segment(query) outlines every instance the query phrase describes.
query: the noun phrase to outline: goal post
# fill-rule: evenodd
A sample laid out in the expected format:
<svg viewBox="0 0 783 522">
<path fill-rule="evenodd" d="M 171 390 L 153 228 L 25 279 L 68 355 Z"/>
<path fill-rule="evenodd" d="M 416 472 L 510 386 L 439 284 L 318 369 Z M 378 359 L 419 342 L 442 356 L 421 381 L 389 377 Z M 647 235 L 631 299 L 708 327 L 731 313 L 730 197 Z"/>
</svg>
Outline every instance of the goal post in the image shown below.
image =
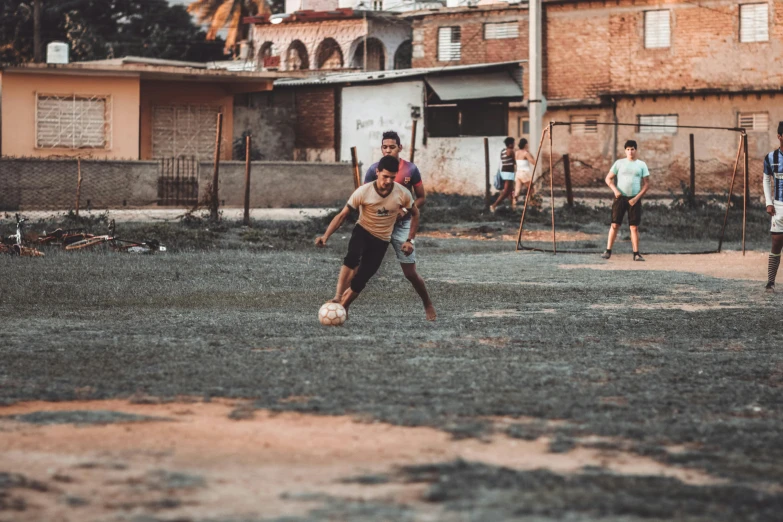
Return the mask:
<svg viewBox="0 0 783 522">
<path fill-rule="evenodd" d="M 673 125 L 669 123 L 623 123 L 592 121 L 589 126 L 595 134 L 599 128 L 611 127 L 615 150 L 621 148 L 617 130 L 640 142 L 638 159 L 647 162 L 651 175 L 651 190 L 645 197 L 645 209 L 652 217 L 648 224 L 643 218 L 640 226 L 641 250 L 648 253 L 685 254 L 718 253 L 723 249 L 729 224 L 730 236 L 740 242 L 743 255 L 746 249 L 746 231 L 750 193 L 748 165 L 748 135 L 744 128 L 689 125 Z M 578 123 L 553 120 L 542 130 L 531 177 L 528 182 L 516 242 L 516 251 L 528 250 L 553 253 L 600 253 L 608 231 L 609 215 L 601 220 L 603 229 L 599 231 L 595 213 L 591 208 L 611 206 L 612 197 L 604 180 L 612 164 L 624 155 L 586 153 L 583 143 L 602 145 L 599 138 L 584 136 L 572 129 Z M 739 220 L 729 220 L 732 205 L 739 206 L 733 195 L 739 184 L 736 176 L 742 169 L 742 199 L 743 213 L 740 238 Z M 537 184 L 549 198 L 549 215 L 545 218 L 543 209 L 532 209 L 531 193 Z M 580 222 L 580 212 L 594 218 L 592 222 Z M 544 227 L 551 228 L 551 243 L 545 239 Z M 694 139 L 699 141 L 701 156 L 695 154 Z M 528 224 L 532 215 L 537 226 L 534 232 Z M 573 207 L 573 192 L 581 196 Z M 560 208 L 556 208 L 558 198 L 565 200 Z M 604 142 L 601 151 L 611 148 Z M 548 151 L 542 152 L 548 142 Z M 544 189 L 547 180 L 549 190 Z"/>
</svg>

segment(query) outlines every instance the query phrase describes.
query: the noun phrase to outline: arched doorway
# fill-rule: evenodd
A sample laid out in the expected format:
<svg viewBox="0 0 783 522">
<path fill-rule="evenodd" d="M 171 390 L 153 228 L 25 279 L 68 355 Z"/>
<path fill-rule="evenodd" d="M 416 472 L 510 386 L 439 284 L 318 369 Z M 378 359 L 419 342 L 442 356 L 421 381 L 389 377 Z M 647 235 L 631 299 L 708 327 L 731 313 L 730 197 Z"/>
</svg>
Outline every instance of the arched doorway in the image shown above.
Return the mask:
<svg viewBox="0 0 783 522">
<path fill-rule="evenodd" d="M 325 38 L 319 45 L 316 51 L 316 69 L 339 69 L 343 68 L 343 53 L 337 41 L 331 38 Z"/>
<path fill-rule="evenodd" d="M 261 46 L 256 56 L 257 64 L 263 68 L 276 68 L 280 66 L 279 59 L 279 52 L 274 43 L 270 41 L 266 41 Z"/>
<path fill-rule="evenodd" d="M 412 67 L 412 42 L 408 40 L 401 44 L 395 52 L 394 61 L 394 69 L 408 69 Z"/>
<path fill-rule="evenodd" d="M 309 69 L 309 59 L 306 47 L 301 41 L 295 40 L 289 45 L 286 55 L 286 70 L 302 70 Z"/>
<path fill-rule="evenodd" d="M 366 71 L 381 71 L 385 70 L 386 60 L 386 53 L 384 44 L 379 39 L 372 37 L 368 37 L 366 45 L 367 49 L 367 56 Z M 365 50 L 364 38 L 361 38 L 354 42 L 355 47 L 351 67 L 364 70 L 365 65 L 364 60 L 364 48 Z"/>
</svg>

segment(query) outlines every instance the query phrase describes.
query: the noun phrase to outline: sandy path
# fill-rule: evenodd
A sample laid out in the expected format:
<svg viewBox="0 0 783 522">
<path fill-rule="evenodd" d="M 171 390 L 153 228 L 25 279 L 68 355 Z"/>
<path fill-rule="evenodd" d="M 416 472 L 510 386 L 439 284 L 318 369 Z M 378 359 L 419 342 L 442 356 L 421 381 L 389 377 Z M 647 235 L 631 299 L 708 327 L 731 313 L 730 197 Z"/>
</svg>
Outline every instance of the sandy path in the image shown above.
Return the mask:
<svg viewBox="0 0 783 522">
<path fill-rule="evenodd" d="M 767 260 L 768 256 L 767 252 L 747 251 L 744 257 L 741 252 L 733 251 L 716 254 L 692 255 L 645 255 L 645 262 L 634 262 L 629 254 L 614 255 L 607 261 L 601 260 L 598 255 L 585 256 L 586 264 L 562 264 L 559 268 L 566 269 L 621 270 L 651 271 L 660 270 L 691 272 L 719 278 L 758 281 L 767 281 Z"/>
<path fill-rule="evenodd" d="M 26 503 L 26 509 L 14 514 L 14 521 L 76 521 L 105 520 L 110 514 L 149 514 L 164 510 L 167 517 L 270 517 L 305 513 L 319 504 L 306 494 L 322 494 L 349 499 L 375 500 L 412 504 L 425 511 L 437 509 L 419 502 L 426 484 L 389 483 L 378 485 L 361 485 L 341 481 L 359 475 L 393 473 L 398 466 L 448 461 L 458 458 L 526 470 L 544 468 L 563 473 L 577 473 L 585 466 L 598 466 L 621 474 L 670 476 L 691 484 L 713 484 L 721 481 L 701 471 L 664 465 L 651 459 L 617 451 L 602 451 L 578 446 L 568 453 L 549 453 L 549 439 L 543 438 L 531 442 L 497 434 L 487 442 L 474 439 L 454 440 L 444 431 L 365 422 L 346 416 L 322 416 L 243 409 L 241 402 L 224 401 L 154 404 L 134 404 L 120 400 L 46 403 L 29 401 L 0 409 L 0 445 L 3 449 L 1 472 L 21 473 L 48 486 L 47 492 L 15 487 L 10 494 Z M 102 410 L 166 418 L 158 421 L 76 426 L 72 424 L 38 425 L 21 422 L 7 417 L 34 412 Z M 238 407 L 246 419 L 233 421 L 227 416 Z M 526 420 L 498 419 L 498 428 Z"/>
</svg>

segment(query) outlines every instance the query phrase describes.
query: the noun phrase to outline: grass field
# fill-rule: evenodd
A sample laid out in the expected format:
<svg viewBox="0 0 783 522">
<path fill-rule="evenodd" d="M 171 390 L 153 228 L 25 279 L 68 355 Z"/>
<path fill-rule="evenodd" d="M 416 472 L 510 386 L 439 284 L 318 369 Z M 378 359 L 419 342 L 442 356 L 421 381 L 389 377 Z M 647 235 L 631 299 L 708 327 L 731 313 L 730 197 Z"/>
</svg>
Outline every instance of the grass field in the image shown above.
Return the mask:
<svg viewBox="0 0 783 522">
<path fill-rule="evenodd" d="M 43 259 L 0 257 L 0 520 L 201 521 L 424 520 L 471 521 L 780 521 L 783 510 L 783 359 L 779 296 L 764 294 L 767 230 L 762 209 L 751 209 L 748 232 L 749 252 L 702 256 L 649 256 L 647 265 L 631 264 L 627 240 L 609 262 L 589 256 L 513 252 L 518 213 L 483 214 L 480 200 L 435 197 L 424 211 L 419 266 L 439 313 L 437 323 L 426 323 L 420 303 L 391 255 L 355 305 L 343 328 L 324 328 L 315 320 L 319 305 L 330 297 L 351 228 L 346 226 L 323 251 L 310 246 L 323 222 L 211 226 L 207 223 L 127 225 L 129 234 L 157 237 L 172 248 L 167 254 L 148 256 L 49 250 Z M 710 224 L 723 212 L 707 205 L 691 212 L 669 206 L 647 209 L 649 231 L 642 244 L 688 249 L 699 240 L 711 240 Z M 565 239 L 577 231 L 597 237 L 574 241 L 604 243 L 606 209 L 557 210 Z M 548 213 L 532 213 L 530 229 L 547 233 Z M 730 226 L 730 245 L 737 246 L 737 221 Z"/>
</svg>

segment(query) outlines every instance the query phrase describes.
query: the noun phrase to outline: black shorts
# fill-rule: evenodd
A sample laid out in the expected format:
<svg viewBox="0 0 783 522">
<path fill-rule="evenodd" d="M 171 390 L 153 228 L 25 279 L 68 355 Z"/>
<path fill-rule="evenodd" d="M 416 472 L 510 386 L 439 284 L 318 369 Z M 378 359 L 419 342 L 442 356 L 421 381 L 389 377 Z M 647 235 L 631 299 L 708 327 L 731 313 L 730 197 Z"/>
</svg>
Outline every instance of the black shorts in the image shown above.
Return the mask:
<svg viewBox="0 0 783 522">
<path fill-rule="evenodd" d="M 357 224 L 354 229 L 348 247 L 348 251 L 344 259 L 343 265 L 351 269 L 359 268 L 351 282 L 350 287 L 354 292 L 359 293 L 363 290 L 371 277 L 376 273 L 382 262 L 388 248 L 389 242 L 380 239 L 367 232 L 364 228 Z"/>
<path fill-rule="evenodd" d="M 640 226 L 642 211 L 641 204 L 641 199 L 637 201 L 635 205 L 631 206 L 629 203 L 629 198 L 625 196 L 621 196 L 615 199 L 612 206 L 612 212 L 611 223 L 621 225 L 626 212 L 628 213 L 629 226 Z"/>
</svg>

